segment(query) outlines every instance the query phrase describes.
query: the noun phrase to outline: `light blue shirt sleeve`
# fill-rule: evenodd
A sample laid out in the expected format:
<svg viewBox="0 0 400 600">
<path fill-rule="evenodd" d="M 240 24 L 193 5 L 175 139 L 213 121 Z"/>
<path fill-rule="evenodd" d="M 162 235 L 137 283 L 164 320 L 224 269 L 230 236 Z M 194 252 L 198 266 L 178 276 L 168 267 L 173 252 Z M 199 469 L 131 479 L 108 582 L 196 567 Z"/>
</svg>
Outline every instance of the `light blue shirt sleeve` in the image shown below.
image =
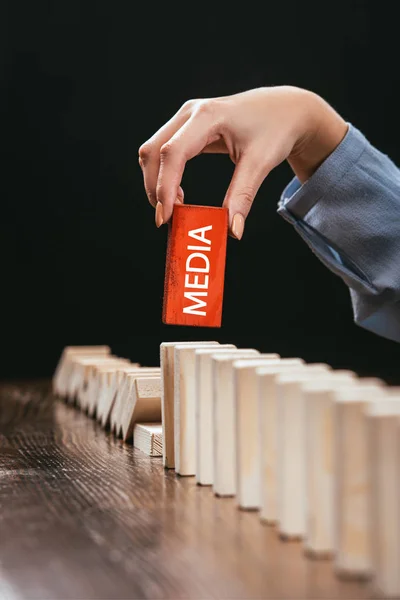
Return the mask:
<svg viewBox="0 0 400 600">
<path fill-rule="evenodd" d="M 333 272 L 342 278 L 350 290 L 355 322 L 359 325 L 379 335 L 400 342 L 400 171 L 390 159 L 371 145 L 359 130 L 350 125 L 345 138 L 308 181 L 302 185 L 297 178 L 293 179 L 284 191 L 278 206 L 278 213 L 291 223 L 321 261 Z"/>
</svg>

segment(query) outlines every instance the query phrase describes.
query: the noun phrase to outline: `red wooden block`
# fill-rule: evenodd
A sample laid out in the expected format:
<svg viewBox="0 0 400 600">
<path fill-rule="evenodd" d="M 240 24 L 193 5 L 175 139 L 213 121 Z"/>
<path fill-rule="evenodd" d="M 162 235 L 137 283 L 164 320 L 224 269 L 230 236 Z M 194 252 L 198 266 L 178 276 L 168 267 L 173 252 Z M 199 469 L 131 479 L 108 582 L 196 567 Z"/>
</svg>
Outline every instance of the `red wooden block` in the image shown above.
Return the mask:
<svg viewBox="0 0 400 600">
<path fill-rule="evenodd" d="M 228 226 L 228 211 L 224 208 L 179 204 L 174 207 L 172 220 L 169 227 L 164 290 L 163 313 L 163 320 L 165 324 L 217 327 L 221 326 Z"/>
</svg>

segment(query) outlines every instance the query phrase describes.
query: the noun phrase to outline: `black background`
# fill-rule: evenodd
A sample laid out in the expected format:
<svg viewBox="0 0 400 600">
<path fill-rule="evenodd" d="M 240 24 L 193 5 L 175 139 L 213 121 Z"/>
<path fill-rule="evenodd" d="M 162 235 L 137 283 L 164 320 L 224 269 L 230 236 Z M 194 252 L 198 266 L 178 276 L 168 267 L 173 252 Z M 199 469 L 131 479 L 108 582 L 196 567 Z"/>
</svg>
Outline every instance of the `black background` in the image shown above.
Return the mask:
<svg viewBox="0 0 400 600">
<path fill-rule="evenodd" d="M 397 22 L 383 3 L 339 0 L 333 3 L 298 2 L 206 4 L 139 3 L 128 0 L 33 2 L 29 0 L 5 0 L 0 4 L 1 208 L 1 263 L 0 373 L 3 378 L 51 375 L 64 345 L 108 343 L 114 352 L 148 365 L 158 363 L 159 342 L 183 339 L 212 339 L 317 361 L 396 379 L 400 361 L 400 346 L 355 327 L 346 285 L 320 264 L 288 224 L 276 214 L 276 203 L 292 172 L 284 163 L 265 180 L 250 214 L 241 243 L 229 238 L 223 323 L 221 330 L 170 327 L 161 324 L 161 311 L 167 230 L 154 227 L 154 211 L 146 200 L 137 155 L 138 148 L 189 98 L 225 95 L 264 85 L 291 84 L 309 88 L 323 96 L 348 120 L 361 129 L 374 144 L 400 164 L 398 105 L 399 101 L 398 37 Z M 233 168 L 227 156 L 203 156 L 189 163 L 183 182 L 187 203 L 221 205 Z"/>
</svg>

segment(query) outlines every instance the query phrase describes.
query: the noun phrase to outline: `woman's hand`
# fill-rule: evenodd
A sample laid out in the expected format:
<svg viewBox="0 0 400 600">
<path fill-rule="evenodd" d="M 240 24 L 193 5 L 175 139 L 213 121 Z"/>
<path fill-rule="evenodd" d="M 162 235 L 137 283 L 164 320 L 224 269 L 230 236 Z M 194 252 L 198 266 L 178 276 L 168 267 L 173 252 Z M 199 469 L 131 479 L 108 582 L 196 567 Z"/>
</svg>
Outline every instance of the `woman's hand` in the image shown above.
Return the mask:
<svg viewBox="0 0 400 600">
<path fill-rule="evenodd" d="M 319 96 L 306 90 L 288 86 L 281 87 L 259 88 L 231 96 L 207 99 L 191 100 L 185 103 L 177 113 L 139 149 L 139 162 L 143 172 L 145 189 L 150 202 L 156 209 L 156 223 L 158 227 L 170 219 L 175 202 L 183 202 L 181 183 L 186 162 L 200 153 L 228 153 L 236 167 L 223 203 L 228 209 L 231 234 L 238 239 L 242 237 L 245 221 L 259 187 L 272 169 L 286 159 L 301 182 L 306 181 L 342 140 L 347 130 L 346 122 Z"/>
</svg>

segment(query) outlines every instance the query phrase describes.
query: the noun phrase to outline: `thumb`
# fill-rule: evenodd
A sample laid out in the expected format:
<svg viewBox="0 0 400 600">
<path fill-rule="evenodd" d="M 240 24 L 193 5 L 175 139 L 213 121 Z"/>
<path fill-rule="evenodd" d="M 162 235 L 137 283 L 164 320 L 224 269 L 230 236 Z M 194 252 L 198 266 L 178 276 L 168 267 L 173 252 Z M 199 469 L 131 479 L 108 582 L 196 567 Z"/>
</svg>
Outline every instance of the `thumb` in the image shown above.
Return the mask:
<svg viewBox="0 0 400 600">
<path fill-rule="evenodd" d="M 224 207 L 228 208 L 230 234 L 235 238 L 240 240 L 243 234 L 245 222 L 259 188 L 270 170 L 265 162 L 261 163 L 260 155 L 254 156 L 250 154 L 243 154 L 236 166 L 234 173 L 223 203 Z"/>
</svg>

